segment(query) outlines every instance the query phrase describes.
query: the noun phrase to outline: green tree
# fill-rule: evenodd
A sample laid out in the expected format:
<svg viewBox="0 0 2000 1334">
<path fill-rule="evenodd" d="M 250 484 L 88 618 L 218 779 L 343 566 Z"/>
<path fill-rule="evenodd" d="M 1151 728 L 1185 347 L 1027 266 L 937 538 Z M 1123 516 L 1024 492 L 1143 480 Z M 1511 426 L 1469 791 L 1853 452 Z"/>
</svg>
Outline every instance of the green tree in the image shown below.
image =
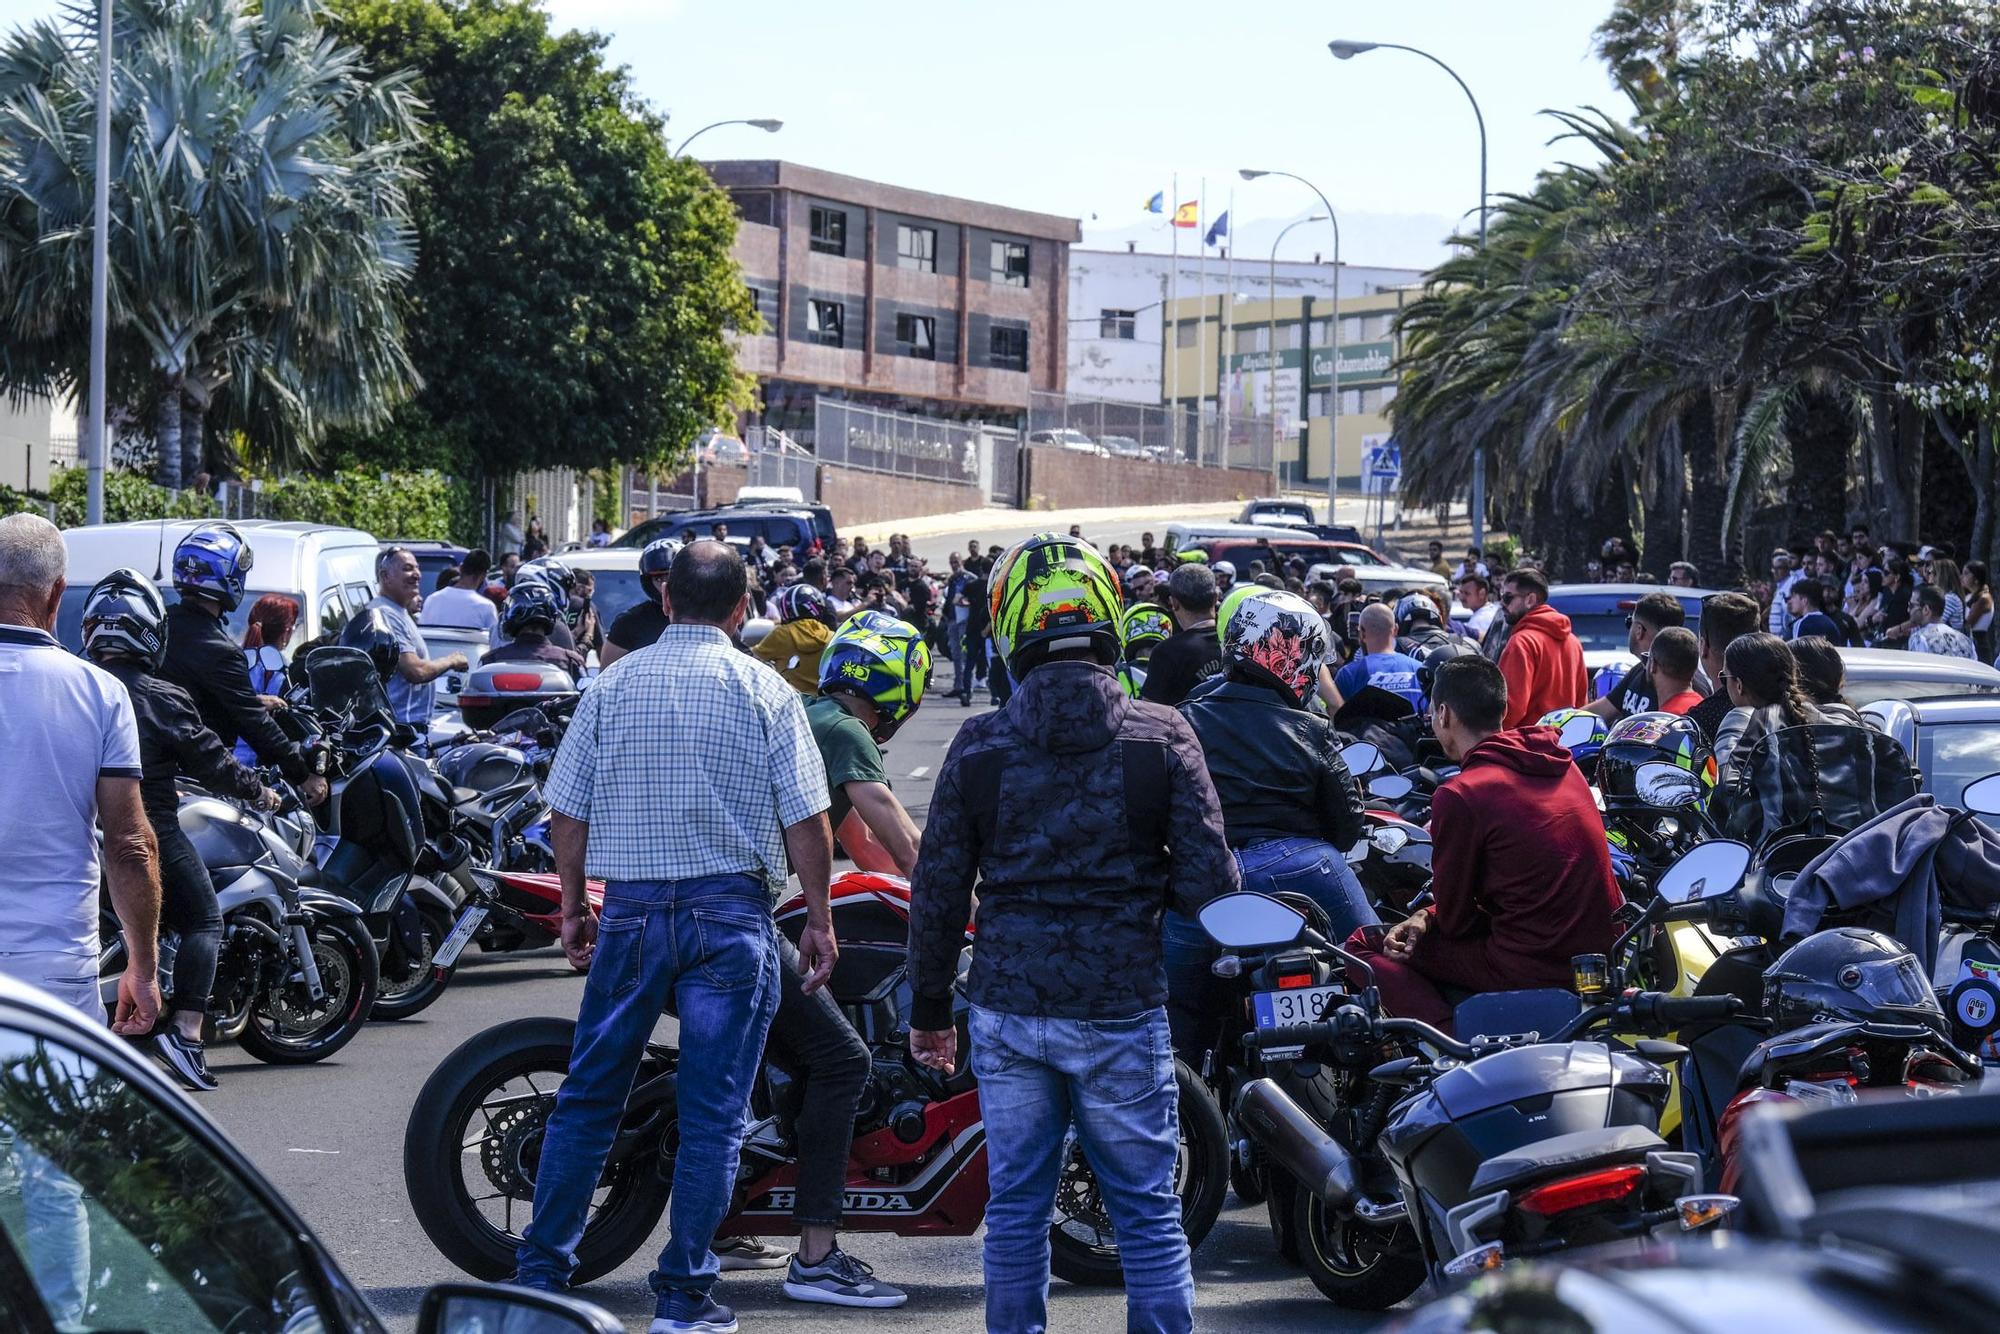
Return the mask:
<svg viewBox="0 0 2000 1334">
<path fill-rule="evenodd" d="M 399 292 L 415 268 L 406 198 L 420 111 L 404 75 L 371 79 L 354 50 L 327 39 L 318 0 L 118 0 L 114 32 L 111 279 L 112 402 L 131 418 L 151 424 L 160 483 L 174 490 L 203 466 L 206 424 L 243 429 L 254 451 L 277 462 L 308 455 L 329 426 L 379 422 L 415 381 L 403 348 Z M 45 20 L 13 33 L 0 50 L 0 323 L 10 346 L 0 373 L 13 393 L 86 389 L 97 52 L 92 9 L 80 9 L 65 23 Z"/>
<path fill-rule="evenodd" d="M 550 32 L 547 15 L 530 0 L 335 0 L 341 29 L 379 68 L 414 68 L 433 118 L 415 216 L 421 240 L 411 344 L 425 387 L 386 431 L 349 437 L 345 446 L 356 459 L 414 461 L 487 473 L 561 465 L 588 468 L 627 463 L 673 464 L 697 433 L 751 400 L 727 335 L 756 327 L 756 312 L 730 253 L 737 225 L 732 203 L 697 164 L 668 157 L 660 120 L 637 102 L 622 71 L 606 66 L 597 34 Z"/>
</svg>

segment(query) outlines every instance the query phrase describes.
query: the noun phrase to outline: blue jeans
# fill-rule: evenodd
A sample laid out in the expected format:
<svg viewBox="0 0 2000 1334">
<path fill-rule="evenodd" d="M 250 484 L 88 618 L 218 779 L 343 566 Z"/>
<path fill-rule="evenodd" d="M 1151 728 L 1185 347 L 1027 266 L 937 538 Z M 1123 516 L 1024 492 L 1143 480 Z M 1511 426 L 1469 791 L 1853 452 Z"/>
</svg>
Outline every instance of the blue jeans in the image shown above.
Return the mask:
<svg viewBox="0 0 2000 1334">
<path fill-rule="evenodd" d="M 1179 1334 L 1192 1329 L 1194 1285 L 1173 1177 L 1178 1154 L 1179 1122 L 1168 1023 L 1160 1008 L 1117 1020 L 1093 1021 L 1014 1015 L 973 1007 L 969 1018 L 971 1065 L 980 1082 L 990 1188 L 983 1256 L 988 1334 L 1043 1334 L 1047 1326 L 1051 1218 L 1068 1129 L 1073 1122 L 1114 1227 L 1126 1282 L 1127 1330 Z"/>
<path fill-rule="evenodd" d="M 1332 921 L 1328 939 L 1340 944 L 1358 926 L 1377 924 L 1379 919 L 1341 850 L 1322 840 L 1296 837 L 1257 842 L 1235 850 L 1244 891 L 1268 894 L 1303 893 L 1325 910 Z M 1169 909 L 1163 921 L 1163 948 L 1169 991 L 1169 1012 L 1176 1055 L 1199 1072 L 1236 994 L 1236 983 L 1213 978 L 1210 968 L 1219 951 L 1196 920 Z"/>
<path fill-rule="evenodd" d="M 568 1285 L 589 1209 L 647 1040 L 670 999 L 680 1023 L 677 1107 L 680 1140 L 671 1192 L 671 1231 L 649 1281 L 654 1292 L 708 1293 L 720 1273 L 709 1243 L 731 1204 L 751 1092 L 759 1073 L 764 1042 L 779 997 L 778 952 L 766 885 L 756 876 L 728 875 L 669 881 L 610 881 L 606 886 L 596 951 L 586 982 L 569 1069 L 549 1119 L 537 1170 L 533 1216 L 518 1250 L 516 1283 L 552 1291 Z"/>
</svg>

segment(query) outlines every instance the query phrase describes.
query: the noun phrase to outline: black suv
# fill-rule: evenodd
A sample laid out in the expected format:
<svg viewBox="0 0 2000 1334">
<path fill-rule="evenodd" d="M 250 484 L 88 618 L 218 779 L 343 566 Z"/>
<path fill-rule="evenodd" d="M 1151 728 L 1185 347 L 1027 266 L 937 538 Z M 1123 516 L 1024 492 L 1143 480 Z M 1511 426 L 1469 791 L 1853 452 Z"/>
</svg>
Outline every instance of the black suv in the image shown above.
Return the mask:
<svg viewBox="0 0 2000 1334">
<path fill-rule="evenodd" d="M 830 546 L 835 534 L 831 513 L 826 507 L 773 502 L 759 503 L 666 513 L 635 525 L 612 544 L 619 547 L 643 547 L 657 538 L 678 536 L 684 529 L 692 529 L 698 537 L 708 537 L 714 523 L 726 523 L 730 539 L 745 540 L 760 535 L 769 547 L 791 546 L 796 552 L 809 546 L 816 538 Z"/>
</svg>

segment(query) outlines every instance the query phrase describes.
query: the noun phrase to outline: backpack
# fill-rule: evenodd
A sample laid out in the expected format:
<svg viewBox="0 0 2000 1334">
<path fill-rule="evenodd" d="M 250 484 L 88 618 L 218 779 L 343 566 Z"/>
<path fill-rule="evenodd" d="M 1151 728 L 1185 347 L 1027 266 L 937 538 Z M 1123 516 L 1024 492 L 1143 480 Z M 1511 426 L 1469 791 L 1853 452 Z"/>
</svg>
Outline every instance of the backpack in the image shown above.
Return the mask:
<svg viewBox="0 0 2000 1334">
<path fill-rule="evenodd" d="M 1849 832 L 1918 794 L 1917 773 L 1908 755 L 1894 739 L 1870 727 L 1825 722 L 1778 728 L 1755 740 L 1747 754 L 1737 757 L 1735 782 L 1715 794 L 1725 835 L 1757 849 L 1781 837 L 1793 835 L 1826 836 Z"/>
</svg>

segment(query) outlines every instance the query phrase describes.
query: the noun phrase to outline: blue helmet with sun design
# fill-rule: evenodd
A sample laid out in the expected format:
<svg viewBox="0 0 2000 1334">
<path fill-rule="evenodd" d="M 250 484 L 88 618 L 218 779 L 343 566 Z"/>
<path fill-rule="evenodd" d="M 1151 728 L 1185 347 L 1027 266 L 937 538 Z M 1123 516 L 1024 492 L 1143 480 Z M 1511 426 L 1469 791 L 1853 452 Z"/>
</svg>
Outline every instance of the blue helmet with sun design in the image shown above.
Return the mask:
<svg viewBox="0 0 2000 1334">
<path fill-rule="evenodd" d="M 931 674 L 931 654 L 918 629 L 880 610 L 856 612 L 841 625 L 821 652 L 819 682 L 822 695 L 852 694 L 872 702 L 878 714 L 877 739 L 884 739 L 918 710 Z"/>
</svg>

